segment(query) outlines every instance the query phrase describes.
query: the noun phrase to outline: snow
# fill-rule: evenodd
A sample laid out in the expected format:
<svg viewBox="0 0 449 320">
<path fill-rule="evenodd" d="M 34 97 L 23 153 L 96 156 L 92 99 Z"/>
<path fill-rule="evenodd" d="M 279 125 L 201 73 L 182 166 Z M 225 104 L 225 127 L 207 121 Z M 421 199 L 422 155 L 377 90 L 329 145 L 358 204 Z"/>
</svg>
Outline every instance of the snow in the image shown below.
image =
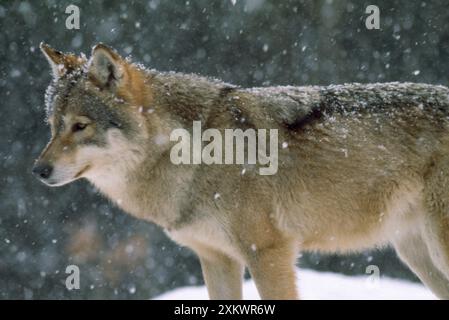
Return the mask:
<svg viewBox="0 0 449 320">
<path fill-rule="evenodd" d="M 368 276 L 348 276 L 335 273 L 323 272 L 319 272 L 311 270 L 302 270 L 297 272 L 298 285 L 301 299 L 310 300 L 327 300 L 331 299 L 346 300 L 433 300 L 437 298 L 426 288 L 423 285 L 407 281 L 383 277 L 378 280 Z M 157 297 L 158 300 L 195 300 L 208 299 L 207 290 L 205 286 L 192 286 L 179 288 L 165 293 Z M 253 281 L 249 280 L 244 283 L 244 299 L 260 299 Z"/>
</svg>

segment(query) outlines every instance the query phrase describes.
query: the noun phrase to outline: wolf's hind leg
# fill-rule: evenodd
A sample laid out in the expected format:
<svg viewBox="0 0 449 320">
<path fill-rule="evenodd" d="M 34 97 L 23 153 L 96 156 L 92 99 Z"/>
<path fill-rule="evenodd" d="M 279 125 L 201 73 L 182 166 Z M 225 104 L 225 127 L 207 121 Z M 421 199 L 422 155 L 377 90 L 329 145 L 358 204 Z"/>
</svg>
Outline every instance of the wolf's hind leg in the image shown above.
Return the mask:
<svg viewBox="0 0 449 320">
<path fill-rule="evenodd" d="M 443 213 L 440 211 L 436 213 L 430 213 L 424 218 L 426 219 L 422 227 L 422 236 L 428 249 L 429 255 L 434 265 L 446 279 L 441 281 L 445 284 L 446 292 L 445 294 L 438 294 L 438 296 L 445 299 L 449 299 L 449 213 Z"/>
<path fill-rule="evenodd" d="M 449 279 L 449 157 L 445 157 L 439 160 L 429 171 L 425 178 L 424 203 L 427 213 L 424 217 L 424 221 L 422 225 L 422 237 L 426 244 L 433 262 L 438 269 Z"/>
<path fill-rule="evenodd" d="M 449 282 L 449 215 L 444 217 L 437 214 L 429 216 L 426 222 L 423 227 L 423 237 L 429 251 L 429 254 L 434 264 L 442 273 L 446 278 Z M 445 297 L 449 300 L 449 294 Z"/>
<path fill-rule="evenodd" d="M 244 268 L 242 264 L 237 261 L 217 252 L 208 252 L 208 255 L 200 255 L 200 261 L 203 275 L 209 294 L 209 298 L 214 300 L 218 299 L 223 300 L 238 300 L 242 299 L 242 281 Z"/>
<path fill-rule="evenodd" d="M 408 234 L 399 239 L 394 242 L 394 246 L 398 255 L 401 259 L 436 296 L 443 299 L 449 299 L 449 281 L 435 265 L 432 260 L 426 244 L 419 233 Z"/>
<path fill-rule="evenodd" d="M 298 299 L 296 283 L 295 265 L 296 259 L 296 247 L 293 243 L 287 242 L 281 242 L 272 247 L 257 249 L 248 254 L 248 268 L 254 280 L 259 293 L 262 299 Z"/>
</svg>

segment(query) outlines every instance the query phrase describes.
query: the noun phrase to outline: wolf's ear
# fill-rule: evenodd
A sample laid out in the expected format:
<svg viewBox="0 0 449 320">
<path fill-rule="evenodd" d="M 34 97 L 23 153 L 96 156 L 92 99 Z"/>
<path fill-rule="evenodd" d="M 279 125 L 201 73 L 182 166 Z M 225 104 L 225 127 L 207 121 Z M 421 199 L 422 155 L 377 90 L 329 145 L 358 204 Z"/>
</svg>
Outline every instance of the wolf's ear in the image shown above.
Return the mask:
<svg viewBox="0 0 449 320">
<path fill-rule="evenodd" d="M 92 56 L 88 67 L 88 71 L 91 78 L 96 84 L 103 88 L 113 88 L 117 87 L 119 83 L 123 80 L 125 64 L 123 59 L 112 49 L 108 47 L 103 44 L 98 44 L 93 48 L 92 52 Z"/>
<path fill-rule="evenodd" d="M 43 53 L 47 59 L 49 63 L 52 70 L 53 76 L 57 79 L 65 74 L 74 70 L 81 67 L 87 60 L 83 57 L 78 57 L 73 54 L 65 54 L 52 48 L 45 43 L 41 42 L 40 44 L 40 48 Z"/>
</svg>

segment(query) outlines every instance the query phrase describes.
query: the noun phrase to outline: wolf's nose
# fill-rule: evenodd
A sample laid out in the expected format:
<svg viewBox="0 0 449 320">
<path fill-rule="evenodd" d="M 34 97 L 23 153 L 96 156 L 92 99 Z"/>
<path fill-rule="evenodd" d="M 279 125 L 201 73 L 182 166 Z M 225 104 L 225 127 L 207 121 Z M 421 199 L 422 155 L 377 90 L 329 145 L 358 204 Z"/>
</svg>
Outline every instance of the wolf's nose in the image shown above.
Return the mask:
<svg viewBox="0 0 449 320">
<path fill-rule="evenodd" d="M 48 179 L 52 172 L 53 168 L 51 165 L 47 164 L 36 164 L 33 168 L 32 170 L 33 174 L 34 174 L 42 179 Z"/>
</svg>

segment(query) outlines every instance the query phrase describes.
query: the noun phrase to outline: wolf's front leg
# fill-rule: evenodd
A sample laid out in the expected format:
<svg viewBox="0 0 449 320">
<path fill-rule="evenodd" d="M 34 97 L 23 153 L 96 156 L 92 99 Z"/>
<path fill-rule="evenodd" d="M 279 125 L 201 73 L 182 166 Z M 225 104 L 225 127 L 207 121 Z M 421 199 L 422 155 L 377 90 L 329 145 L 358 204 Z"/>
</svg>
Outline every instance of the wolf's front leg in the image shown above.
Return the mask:
<svg viewBox="0 0 449 320">
<path fill-rule="evenodd" d="M 257 248 L 248 254 L 248 268 L 255 282 L 257 288 L 262 299 L 280 299 L 289 300 L 298 299 L 298 294 L 296 284 L 295 264 L 296 260 L 296 247 L 293 242 L 285 241 L 266 248 Z"/>
<path fill-rule="evenodd" d="M 244 268 L 242 264 L 235 260 L 217 252 L 205 254 L 200 255 L 200 259 L 203 275 L 208 291 L 210 299 L 231 300 L 237 300 L 242 299 L 242 281 Z"/>
</svg>

